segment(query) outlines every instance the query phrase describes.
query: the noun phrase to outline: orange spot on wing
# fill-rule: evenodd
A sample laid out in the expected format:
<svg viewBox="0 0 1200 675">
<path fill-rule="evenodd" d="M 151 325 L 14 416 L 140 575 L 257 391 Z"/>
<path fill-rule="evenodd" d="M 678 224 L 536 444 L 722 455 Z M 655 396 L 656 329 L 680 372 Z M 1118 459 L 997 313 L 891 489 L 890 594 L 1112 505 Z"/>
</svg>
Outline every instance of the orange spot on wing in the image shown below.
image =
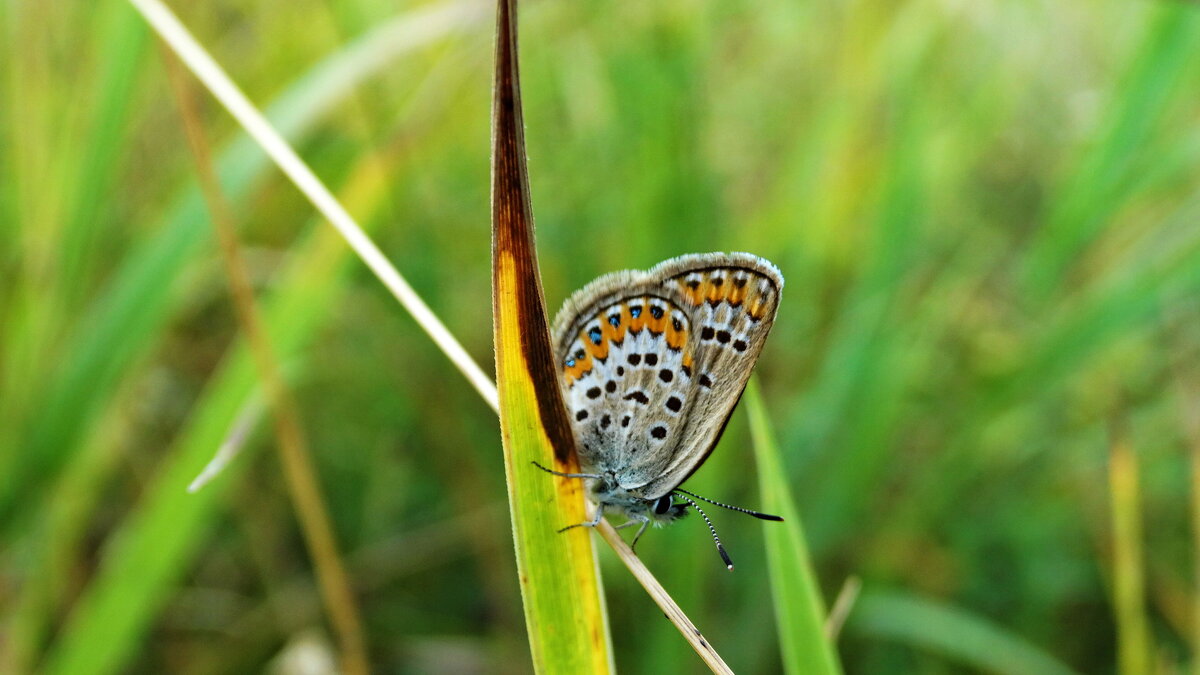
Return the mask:
<svg viewBox="0 0 1200 675">
<path fill-rule="evenodd" d="M 697 306 L 703 302 L 702 287 L 698 285 L 694 288 L 689 287 L 686 282 L 681 280 L 679 283 L 681 290 L 690 304 L 693 306 Z"/>
<path fill-rule="evenodd" d="M 606 341 L 612 341 L 619 342 L 623 341 L 630 322 L 630 315 L 627 307 L 623 305 L 619 308 L 620 318 L 620 323 L 615 327 L 610 324 L 607 317 L 612 314 L 607 312 L 603 318 L 602 329 L 603 339 Z"/>
<path fill-rule="evenodd" d="M 606 339 L 602 339 L 598 345 L 593 343 L 585 334 L 584 341 L 588 354 L 598 360 L 606 359 L 609 351 L 609 343 Z"/>
<path fill-rule="evenodd" d="M 727 291 L 725 285 L 717 286 L 709 283 L 706 288 L 707 288 L 706 299 L 710 302 L 719 302 L 725 298 Z"/>
<path fill-rule="evenodd" d="M 645 298 L 633 300 L 628 304 L 624 305 L 623 310 L 630 315 L 629 330 L 638 332 L 644 329 L 648 316 L 648 307 L 645 302 Z M 633 304 L 642 308 L 641 313 L 638 317 L 632 317 L 628 310 L 629 304 Z"/>
<path fill-rule="evenodd" d="M 647 306 L 645 314 L 643 315 L 646 319 L 646 325 L 653 333 L 660 333 L 664 332 L 669 322 L 669 312 L 665 310 L 660 318 L 656 319 L 650 313 L 650 307 Z"/>
<path fill-rule="evenodd" d="M 564 367 L 564 375 L 567 381 L 568 386 L 572 384 L 591 370 L 593 366 L 590 355 L 585 353 L 585 356 L 581 359 L 576 357 L 574 366 Z"/>
<path fill-rule="evenodd" d="M 738 286 L 735 284 L 730 291 L 728 297 L 728 301 L 735 306 L 740 305 L 747 298 L 747 289 L 746 285 Z"/>
<path fill-rule="evenodd" d="M 672 322 L 668 325 L 666 333 L 666 339 L 669 347 L 677 350 L 682 348 L 686 341 L 687 331 L 686 327 L 676 330 Z"/>
</svg>

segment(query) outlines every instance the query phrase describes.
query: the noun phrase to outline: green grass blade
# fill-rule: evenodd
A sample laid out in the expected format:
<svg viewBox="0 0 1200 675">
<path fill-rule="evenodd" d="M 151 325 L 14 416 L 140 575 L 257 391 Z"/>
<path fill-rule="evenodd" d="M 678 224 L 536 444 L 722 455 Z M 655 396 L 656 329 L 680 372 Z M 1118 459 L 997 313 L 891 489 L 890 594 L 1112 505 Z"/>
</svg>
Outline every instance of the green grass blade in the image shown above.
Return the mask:
<svg viewBox="0 0 1200 675">
<path fill-rule="evenodd" d="M 806 545 L 799 512 L 791 495 L 786 473 L 765 408 L 757 381 L 752 379 L 746 390 L 744 400 L 749 417 L 764 511 L 782 516 L 785 522 L 767 524 L 765 533 L 774 604 L 785 671 L 791 675 L 841 673 L 837 652 L 824 635 L 825 608 Z"/>
<path fill-rule="evenodd" d="M 173 278 L 211 238 L 203 203 L 194 184 L 162 218 L 163 226 L 120 264 L 117 274 L 75 330 L 76 340 L 64 348 L 65 360 L 46 398 L 34 408 L 39 411 L 29 422 L 23 453 L 0 453 L 0 520 L 6 529 L 20 524 L 12 515 L 16 505 L 33 498 L 46 479 L 56 474 L 78 441 L 102 410 L 120 380 L 146 351 L 163 328 L 182 289 L 163 280 Z M 396 55 L 449 32 L 468 18 L 462 11 L 469 3 L 445 4 L 438 11 L 448 16 L 431 26 L 426 24 L 429 12 L 407 14 L 372 31 L 313 67 L 293 84 L 266 111 L 271 124 L 294 145 L 362 81 L 385 68 Z M 271 167 L 264 153 L 247 137 L 242 134 L 216 159 L 223 190 L 236 208 Z M 395 41 L 406 34 L 407 23 L 429 28 L 410 44 Z"/>
<path fill-rule="evenodd" d="M 610 642 L 592 539 L 586 527 L 559 533 L 559 528 L 586 521 L 581 480 L 550 476 L 533 465 L 533 461 L 563 472 L 579 472 L 574 436 L 561 396 L 556 361 L 552 353 L 534 241 L 519 83 L 515 1 L 498 0 L 493 117 L 492 183 L 493 187 L 493 307 L 496 368 L 506 472 L 520 583 L 533 662 L 539 673 L 607 673 L 613 670 Z"/>
<path fill-rule="evenodd" d="M 1025 287 L 1033 298 L 1044 299 L 1056 290 L 1070 265 L 1110 222 L 1113 214 L 1129 198 L 1128 184 L 1137 178 L 1130 173 L 1135 158 L 1158 128 L 1165 113 L 1177 93 L 1184 74 L 1191 68 L 1200 50 L 1200 12 L 1186 3 L 1161 3 L 1124 81 L 1113 94 L 1111 108 L 1099 131 L 1100 136 L 1085 154 L 1069 183 L 1062 189 L 1053 203 L 1045 225 L 1026 256 Z"/>
<path fill-rule="evenodd" d="M 99 262 L 93 253 L 99 239 L 104 236 L 104 228 L 100 226 L 118 192 L 111 188 L 121 173 L 122 152 L 128 143 L 127 132 L 136 99 L 134 95 L 150 34 L 143 21 L 123 3 L 103 3 L 97 6 L 97 35 L 95 53 L 101 56 L 95 81 L 90 83 L 86 99 L 94 102 L 94 112 L 84 135 L 71 155 L 81 159 L 69 179 L 68 206 L 61 240 L 64 246 L 60 271 L 67 295 L 65 306 L 74 309 L 78 307 L 80 298 L 89 292 L 95 276 L 91 266 Z"/>
<path fill-rule="evenodd" d="M 895 592 L 866 592 L 851 613 L 847 628 L 871 640 L 894 640 L 940 655 L 960 664 L 986 672 L 1004 675 L 1071 675 L 1073 671 L 1036 647 L 987 620 L 962 610 L 910 594 Z"/>
<path fill-rule="evenodd" d="M 248 353 L 241 344 L 226 361 L 195 408 L 191 421 L 162 463 L 138 504 L 108 541 L 101 567 L 84 591 L 41 670 L 46 673 L 119 673 L 134 654 L 155 612 L 162 606 L 193 556 L 206 540 L 206 534 L 223 503 L 221 497 L 248 463 L 245 458 L 228 466 L 222 476 L 194 495 L 186 488 L 210 459 L 213 451 L 225 438 L 243 404 L 257 387 L 257 376 Z M 331 310 L 351 256 L 338 236 L 323 226 L 309 243 L 298 247 L 292 267 L 281 277 L 278 295 L 265 307 L 266 327 L 280 356 L 285 359 L 297 352 Z"/>
<path fill-rule="evenodd" d="M 1185 234 L 1156 257 L 1132 260 L 1079 301 L 1061 310 L 1047 322 L 1019 369 L 998 382 L 995 387 L 987 392 L 986 410 L 1018 405 L 1033 392 L 1060 386 L 1104 349 L 1121 339 L 1140 332 L 1153 333 L 1155 326 L 1150 322 L 1160 313 L 1164 297 L 1187 297 L 1200 289 L 1200 236 L 1193 235 L 1190 226 L 1200 215 L 1200 202 L 1187 205 L 1162 223 Z"/>
</svg>

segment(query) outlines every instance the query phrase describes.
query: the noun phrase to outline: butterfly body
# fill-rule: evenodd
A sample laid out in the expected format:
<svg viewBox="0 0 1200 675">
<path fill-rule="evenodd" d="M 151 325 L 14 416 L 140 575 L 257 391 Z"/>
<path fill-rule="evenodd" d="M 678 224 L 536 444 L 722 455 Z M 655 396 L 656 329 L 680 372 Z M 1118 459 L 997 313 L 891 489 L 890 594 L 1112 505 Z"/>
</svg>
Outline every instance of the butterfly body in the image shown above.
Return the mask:
<svg viewBox="0 0 1200 675">
<path fill-rule="evenodd" d="M 590 499 L 598 505 L 596 522 L 605 510 L 623 513 L 634 523 L 665 523 L 683 516 L 688 505 L 671 502 L 678 486 L 696 470 L 713 450 L 758 358 L 775 317 L 783 284 L 782 276 L 772 263 L 747 253 L 709 253 L 675 257 L 647 271 L 623 271 L 602 276 L 571 296 L 557 315 L 552 332 L 564 400 L 575 431 L 580 462 Z"/>
<path fill-rule="evenodd" d="M 646 499 L 639 490 L 622 487 L 617 480 L 615 472 L 609 472 L 601 478 L 588 478 L 587 492 L 590 499 L 604 510 L 614 511 L 624 515 L 633 522 L 663 524 L 673 521 L 686 515 L 686 505 L 674 503 L 669 494 L 655 499 Z"/>
</svg>

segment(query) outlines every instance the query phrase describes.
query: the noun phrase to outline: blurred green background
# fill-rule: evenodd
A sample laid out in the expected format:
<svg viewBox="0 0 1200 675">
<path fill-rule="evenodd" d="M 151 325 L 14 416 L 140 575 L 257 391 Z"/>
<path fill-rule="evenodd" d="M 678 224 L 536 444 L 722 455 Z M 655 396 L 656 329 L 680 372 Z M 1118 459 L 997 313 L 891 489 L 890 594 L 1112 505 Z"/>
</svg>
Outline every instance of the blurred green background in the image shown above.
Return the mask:
<svg viewBox="0 0 1200 675">
<path fill-rule="evenodd" d="M 546 296 L 551 307 L 596 275 L 693 251 L 747 250 L 775 261 L 788 279 L 779 318 L 758 370 L 828 603 L 851 576 L 863 586 L 838 641 L 848 673 L 1057 672 L 1118 672 L 1117 638 L 1144 646 L 1149 671 L 1195 673 L 1197 592 L 1190 453 L 1200 448 L 1200 8 L 1184 2 L 931 0 L 664 0 L 619 2 L 531 0 L 522 4 L 522 69 L 532 186 Z M 0 654 L 3 672 L 255 673 L 328 636 L 308 557 L 291 509 L 250 363 L 236 329 L 224 276 L 159 47 L 128 4 L 9 2 L 0 4 Z M 273 337 L 299 399 L 330 512 L 360 599 L 372 660 L 380 672 L 523 673 L 529 666 L 507 514 L 498 426 L 493 413 L 304 200 L 207 95 L 197 94 Z M 470 352 L 490 370 L 489 120 L 493 6 L 485 2 L 264 1 L 172 3 L 185 23 L 288 136 Z M 698 519 L 647 534 L 638 551 L 737 672 L 773 673 L 780 665 L 759 520 L 716 512 L 716 524 L 739 569 L 726 573 Z M 703 666 L 607 549 L 601 552 L 618 668 L 624 673 L 703 673 Z M 743 410 L 736 413 L 719 450 L 686 486 L 704 495 L 754 508 L 758 501 Z M 1115 511 L 1141 520 L 1144 529 L 1114 543 L 1109 460 L 1115 446 L 1136 457 L 1138 500 Z M 225 474 L 194 496 L 183 491 L 230 433 L 246 433 L 246 449 Z M 1144 603 L 1114 604 L 1114 544 L 1144 564 Z"/>
</svg>

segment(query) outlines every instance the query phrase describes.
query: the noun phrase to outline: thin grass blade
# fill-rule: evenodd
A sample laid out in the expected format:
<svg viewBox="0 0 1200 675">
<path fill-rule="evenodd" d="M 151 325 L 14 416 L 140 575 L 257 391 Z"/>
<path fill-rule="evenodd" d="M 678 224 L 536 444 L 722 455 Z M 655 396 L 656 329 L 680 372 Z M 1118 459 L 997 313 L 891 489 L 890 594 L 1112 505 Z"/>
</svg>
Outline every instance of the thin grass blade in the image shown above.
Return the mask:
<svg viewBox="0 0 1200 675">
<path fill-rule="evenodd" d="M 38 413 L 30 422 L 23 453 L 0 453 L 0 534 L 21 530 L 22 520 L 12 516 L 17 507 L 35 501 L 45 481 L 54 476 L 69 459 L 77 442 L 95 422 L 120 381 L 162 330 L 181 288 L 162 281 L 171 278 L 193 258 L 210 235 L 199 189 L 190 189 L 162 216 L 163 227 L 150 239 L 141 243 L 121 262 L 112 282 L 100 293 L 93 310 L 79 320 L 73 334 L 79 337 L 61 351 L 66 355 L 58 377 L 35 407 Z M 445 36 L 475 20 L 479 3 L 467 0 L 402 14 L 368 33 L 316 65 L 293 84 L 267 109 L 267 117 L 278 134 L 295 142 L 306 135 L 322 117 L 353 91 L 354 87 L 409 51 Z M 267 157 L 248 136 L 240 136 L 221 153 L 218 162 L 222 188 L 236 206 L 244 200 L 268 169 Z M 26 515 L 38 509 L 22 509 Z"/>
<path fill-rule="evenodd" d="M 765 511 L 782 516 L 785 522 L 767 526 L 765 532 L 774 604 L 785 671 L 791 675 L 810 674 L 837 674 L 842 672 L 837 653 L 825 635 L 826 612 L 805 541 L 799 512 L 791 495 L 786 473 L 756 379 L 751 379 L 744 398 L 750 421 L 750 426 Z"/>
<path fill-rule="evenodd" d="M 222 476 L 197 493 L 188 493 L 186 488 L 211 457 L 212 449 L 221 443 L 246 402 L 257 390 L 257 377 L 248 351 L 241 346 L 232 352 L 195 407 L 188 426 L 168 450 L 137 504 L 107 541 L 99 568 L 83 591 L 38 672 L 50 674 L 89 673 L 99 675 L 123 671 L 134 656 L 153 619 L 196 554 L 205 543 L 207 533 L 224 504 L 222 497 L 249 463 L 233 462 Z M 287 361 L 306 343 L 330 309 L 344 283 L 351 258 L 342 240 L 326 228 L 318 228 L 311 239 L 296 247 L 292 266 L 281 276 L 276 296 L 267 303 L 266 326 L 281 357 Z M 362 213 L 382 199 L 384 184 L 379 184 L 363 196 L 369 203 L 356 205 Z M 363 179 L 377 183 L 374 172 Z"/>
<path fill-rule="evenodd" d="M 1035 300 L 1044 300 L 1057 290 L 1065 274 L 1086 246 L 1097 238 L 1112 221 L 1112 217 L 1120 205 L 1128 201 L 1130 186 L 1137 184 L 1137 176 L 1130 173 L 1140 150 L 1147 145 L 1179 89 L 1179 85 L 1200 52 L 1200 12 L 1188 3 L 1161 3 L 1125 79 L 1113 94 L 1111 106 L 1098 132 L 1099 137 L 1083 156 L 1074 174 L 1052 204 L 1045 227 L 1040 231 L 1027 256 L 1024 283 L 1027 291 Z"/>
<path fill-rule="evenodd" d="M 1118 672 L 1124 675 L 1142 675 L 1152 672 L 1153 654 L 1146 609 L 1145 574 L 1143 564 L 1141 515 L 1138 462 L 1125 431 L 1118 428 L 1114 433 L 1109 457 L 1109 475 L 1113 530 L 1113 590 L 1117 637 Z"/>
</svg>

